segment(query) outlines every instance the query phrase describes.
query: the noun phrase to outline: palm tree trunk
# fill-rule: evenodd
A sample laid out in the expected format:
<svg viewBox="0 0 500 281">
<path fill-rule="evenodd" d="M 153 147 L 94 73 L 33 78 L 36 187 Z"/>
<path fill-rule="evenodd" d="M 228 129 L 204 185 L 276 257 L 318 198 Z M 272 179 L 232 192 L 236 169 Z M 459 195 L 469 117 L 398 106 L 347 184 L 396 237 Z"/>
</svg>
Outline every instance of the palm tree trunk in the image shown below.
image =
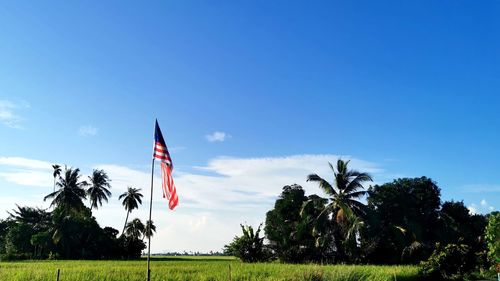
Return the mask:
<svg viewBox="0 0 500 281">
<path fill-rule="evenodd" d="M 336 250 L 336 256 L 337 262 L 344 262 L 346 261 L 346 257 L 344 249 L 344 245 L 341 243 L 345 240 L 343 240 L 343 236 L 341 232 L 341 228 L 340 230 L 338 224 L 334 230 L 334 235 Z"/>
<path fill-rule="evenodd" d="M 127 214 L 124 226 L 122 232 L 122 236 L 124 232 L 126 227 L 130 211 L 127 211 Z"/>
</svg>

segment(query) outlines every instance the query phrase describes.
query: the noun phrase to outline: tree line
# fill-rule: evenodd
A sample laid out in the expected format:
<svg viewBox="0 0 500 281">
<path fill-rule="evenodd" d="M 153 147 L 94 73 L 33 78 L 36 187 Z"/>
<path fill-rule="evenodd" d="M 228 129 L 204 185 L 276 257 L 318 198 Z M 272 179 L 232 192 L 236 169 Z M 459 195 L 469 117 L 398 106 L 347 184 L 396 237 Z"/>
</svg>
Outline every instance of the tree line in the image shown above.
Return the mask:
<svg viewBox="0 0 500 281">
<path fill-rule="evenodd" d="M 285 186 L 275 203 L 273 209 L 267 212 L 264 227 L 265 236 L 261 234 L 262 225 L 255 229 L 251 226 L 242 225 L 242 235 L 235 237 L 232 242 L 225 246 L 226 253 L 240 257 L 244 262 L 255 262 L 276 259 L 282 262 L 296 263 L 391 264 L 421 264 L 423 273 L 432 279 L 461 277 L 466 274 L 488 270 L 494 264 L 500 262 L 500 213 L 496 212 L 487 215 L 471 214 L 463 202 L 447 201 L 442 203 L 440 197 L 440 188 L 430 178 L 401 178 L 385 184 L 370 186 L 366 191 L 363 186 L 373 180 L 369 174 L 348 169 L 348 161 L 338 160 L 335 167 L 329 163 L 334 180 L 330 182 L 316 174 L 308 175 L 307 180 L 316 184 L 328 197 L 324 198 L 315 194 L 306 196 L 303 188 L 296 184 Z M 366 203 L 361 203 L 360 198 L 366 198 Z"/>
<path fill-rule="evenodd" d="M 50 200 L 50 207 L 46 209 L 16 205 L 17 209 L 10 211 L 7 219 L 0 221 L 0 260 L 27 259 L 131 259 L 140 257 L 141 253 L 146 247 L 144 240 L 154 234 L 156 228 L 152 221 L 142 222 L 138 217 L 128 222 L 129 214 L 142 203 L 141 189 L 128 187 L 127 191 L 119 196 L 126 213 L 124 226 L 121 232 L 111 227 L 100 227 L 92 213 L 102 207 L 112 195 L 111 190 L 111 181 L 104 170 L 95 169 L 87 180 L 83 180 L 79 168 L 62 168 L 58 165 L 53 165 L 54 188 L 52 192 L 44 197 L 44 201 Z"/>
</svg>

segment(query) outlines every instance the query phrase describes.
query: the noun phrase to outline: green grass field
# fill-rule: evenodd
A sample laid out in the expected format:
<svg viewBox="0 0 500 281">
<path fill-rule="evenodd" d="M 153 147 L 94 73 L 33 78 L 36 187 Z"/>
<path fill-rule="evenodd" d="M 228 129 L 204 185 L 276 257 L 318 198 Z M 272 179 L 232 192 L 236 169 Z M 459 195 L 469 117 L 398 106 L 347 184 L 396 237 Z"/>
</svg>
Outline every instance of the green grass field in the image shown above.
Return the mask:
<svg viewBox="0 0 500 281">
<path fill-rule="evenodd" d="M 156 281 L 165 280 L 289 280 L 384 280 L 418 280 L 418 267 L 410 266 L 362 266 L 332 265 L 324 266 L 311 264 L 307 265 L 294 265 L 274 263 L 244 264 L 233 258 L 223 257 L 154 257 L 151 263 L 151 279 Z M 134 280 L 145 280 L 146 274 L 146 260 L 141 261 L 33 261 L 11 262 L 0 262 L 0 280 L 4 281 L 17 280 L 24 280 L 41 281 L 56 280 L 56 274 L 58 267 L 61 271 L 60 281 L 90 281 L 101 280 L 111 281 Z"/>
</svg>

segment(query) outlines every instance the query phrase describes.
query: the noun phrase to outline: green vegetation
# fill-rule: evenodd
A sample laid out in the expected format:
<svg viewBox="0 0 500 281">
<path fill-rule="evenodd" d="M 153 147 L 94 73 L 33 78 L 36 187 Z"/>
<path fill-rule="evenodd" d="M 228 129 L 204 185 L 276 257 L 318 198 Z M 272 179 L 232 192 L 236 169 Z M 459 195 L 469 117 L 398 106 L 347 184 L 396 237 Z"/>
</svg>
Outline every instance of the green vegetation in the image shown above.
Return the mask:
<svg viewBox="0 0 500 281">
<path fill-rule="evenodd" d="M 471 214 L 462 202 L 441 202 L 440 188 L 430 178 L 404 178 L 365 189 L 362 185 L 373 180 L 369 174 L 348 169 L 349 161 L 338 160 L 336 165 L 329 164 L 333 175 L 332 183 L 316 174 L 310 174 L 306 180 L 316 183 L 328 197 L 324 198 L 315 194 L 307 196 L 300 185 L 286 185 L 271 210 L 266 213 L 264 230 L 265 234 L 261 233 L 262 224 L 257 228 L 241 225 L 242 235 L 236 237 L 224 249 L 226 255 L 235 255 L 246 264 L 234 259 L 208 258 L 155 258 L 152 267 L 153 280 L 227 280 L 231 271 L 231 280 L 373 280 L 415 280 L 425 278 L 432 280 L 458 280 L 492 276 L 494 264 L 499 262 L 499 213 L 493 213 L 486 216 Z M 91 211 L 98 211 L 111 195 L 110 179 L 104 171 L 95 169 L 87 181 L 82 181 L 79 169 L 64 168 L 54 164 L 54 190 L 43 199 L 52 201 L 48 210 L 18 206 L 6 220 L 0 220 L 0 260 L 46 259 L 81 259 L 82 261 L 56 261 L 0 263 L 0 280 L 52 280 L 57 268 L 63 270 L 62 280 L 141 280 L 145 272 L 145 261 L 109 261 L 101 262 L 83 261 L 91 259 L 138 259 L 146 247 L 144 240 L 155 234 L 156 228 L 152 221 L 142 222 L 136 218 L 129 221 L 129 214 L 143 202 L 140 189 L 130 187 L 119 197 L 126 212 L 124 228 L 120 236 L 118 230 L 108 227 L 100 228 Z M 366 195 L 366 206 L 360 199 Z"/>
<path fill-rule="evenodd" d="M 492 263 L 500 264 L 500 212 L 494 212 L 489 216 L 488 225 L 486 228 L 486 238 L 488 246 L 488 257 Z"/>
<path fill-rule="evenodd" d="M 272 256 L 271 251 L 265 246 L 263 242 L 264 238 L 260 236 L 261 226 L 260 224 L 255 233 L 252 226 L 247 226 L 241 225 L 241 227 L 243 234 L 241 237 L 235 237 L 233 241 L 228 245 L 225 246 L 224 252 L 229 255 L 233 255 L 237 256 L 244 262 L 261 262 L 268 261 Z"/>
<path fill-rule="evenodd" d="M 371 186 L 365 192 L 363 184 L 372 180 L 369 174 L 348 169 L 349 161 L 338 160 L 335 166 L 329 163 L 333 176 L 332 183 L 316 174 L 309 174 L 307 181 L 315 182 L 329 198 L 323 198 L 317 195 L 306 196 L 302 187 L 296 184 L 283 187 L 283 191 L 276 201 L 273 209 L 266 213 L 265 232 L 268 244 L 260 243 L 257 247 L 271 249 L 276 260 L 287 263 L 369 264 L 409 264 L 422 265 L 423 278 L 459 280 L 473 276 L 474 272 L 489 277 L 487 269 L 495 262 L 498 242 L 498 224 L 496 215 L 485 216 L 471 213 L 462 202 L 449 201 L 442 203 L 440 189 L 435 182 L 426 177 L 414 178 L 401 178 L 385 184 Z M 247 257 L 251 252 L 226 251 L 246 261 L 260 260 Z M 366 194 L 367 204 L 363 204 L 359 199 Z M 244 235 L 233 240 L 238 242 L 246 235 L 244 230 Z M 485 230 L 489 219 L 490 225 L 485 236 Z M 488 250 L 486 240 L 489 246 L 489 262 L 487 258 Z"/>
<path fill-rule="evenodd" d="M 231 280 L 235 281 L 244 280 L 288 280 L 292 281 L 313 280 L 371 280 L 375 281 L 390 280 L 418 280 L 418 268 L 414 266 L 369 266 L 335 265 L 322 266 L 318 265 L 296 265 L 273 263 L 242 263 L 233 258 L 225 257 L 196 257 L 192 258 L 180 257 L 154 257 L 151 264 L 151 280 L 186 280 Z M 60 281 L 85 281 L 104 280 L 111 281 L 144 280 L 146 271 L 146 261 L 26 261 L 24 262 L 0 262 L 0 280 L 15 281 L 27 280 L 36 281 L 50 281 L 55 280 L 57 269 L 61 269 Z"/>
<path fill-rule="evenodd" d="M 35 208 L 17 206 L 17 210 L 12 210 L 9 217 L 5 220 L 0 220 L 0 260 L 41 259 L 124 259 L 139 258 L 145 246 L 143 240 L 154 234 L 156 228 L 153 222 L 147 222 L 145 226 L 139 219 L 135 219 L 125 225 L 123 234 L 118 237 L 119 231 L 110 227 L 101 228 L 92 215 L 92 211 L 102 207 L 103 202 L 107 202 L 111 194 L 110 190 L 111 186 L 109 178 L 103 170 L 94 170 L 88 181 L 81 180 L 80 170 L 65 167 L 64 171 L 57 165 L 53 165 L 54 190 L 43 199 L 51 201 L 50 208 L 46 210 Z M 141 202 L 140 189 L 129 188 L 129 192 L 122 195 L 124 199 L 123 204 L 127 213 L 127 218 L 132 209 L 136 209 Z M 84 205 L 88 198 L 89 206 Z"/>
</svg>

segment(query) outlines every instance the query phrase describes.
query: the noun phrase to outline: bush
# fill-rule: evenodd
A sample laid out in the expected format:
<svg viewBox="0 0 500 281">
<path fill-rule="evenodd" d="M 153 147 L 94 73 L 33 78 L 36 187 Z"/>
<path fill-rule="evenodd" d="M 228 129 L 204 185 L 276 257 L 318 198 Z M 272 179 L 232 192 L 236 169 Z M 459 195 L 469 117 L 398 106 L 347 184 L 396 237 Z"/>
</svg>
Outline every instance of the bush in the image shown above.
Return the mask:
<svg viewBox="0 0 500 281">
<path fill-rule="evenodd" d="M 462 244 L 448 244 L 447 246 L 443 247 L 438 244 L 437 247 L 427 261 L 422 262 L 422 272 L 425 277 L 428 277 L 432 280 L 462 280 L 464 275 L 465 274 L 472 271 L 475 266 L 475 257 L 469 246 Z"/>
<path fill-rule="evenodd" d="M 29 259 L 31 258 L 30 255 L 22 253 L 7 253 L 5 254 L 1 254 L 0 257 L 0 261 L 16 261 Z"/>
<path fill-rule="evenodd" d="M 241 237 L 235 237 L 233 241 L 228 245 L 224 246 L 224 253 L 235 256 L 239 258 L 244 262 L 263 262 L 269 260 L 271 256 L 271 253 L 263 243 L 264 238 L 259 236 L 261 230 L 261 226 L 260 224 L 255 234 L 252 226 L 245 226 L 241 225 L 242 230 L 243 234 Z"/>
</svg>

